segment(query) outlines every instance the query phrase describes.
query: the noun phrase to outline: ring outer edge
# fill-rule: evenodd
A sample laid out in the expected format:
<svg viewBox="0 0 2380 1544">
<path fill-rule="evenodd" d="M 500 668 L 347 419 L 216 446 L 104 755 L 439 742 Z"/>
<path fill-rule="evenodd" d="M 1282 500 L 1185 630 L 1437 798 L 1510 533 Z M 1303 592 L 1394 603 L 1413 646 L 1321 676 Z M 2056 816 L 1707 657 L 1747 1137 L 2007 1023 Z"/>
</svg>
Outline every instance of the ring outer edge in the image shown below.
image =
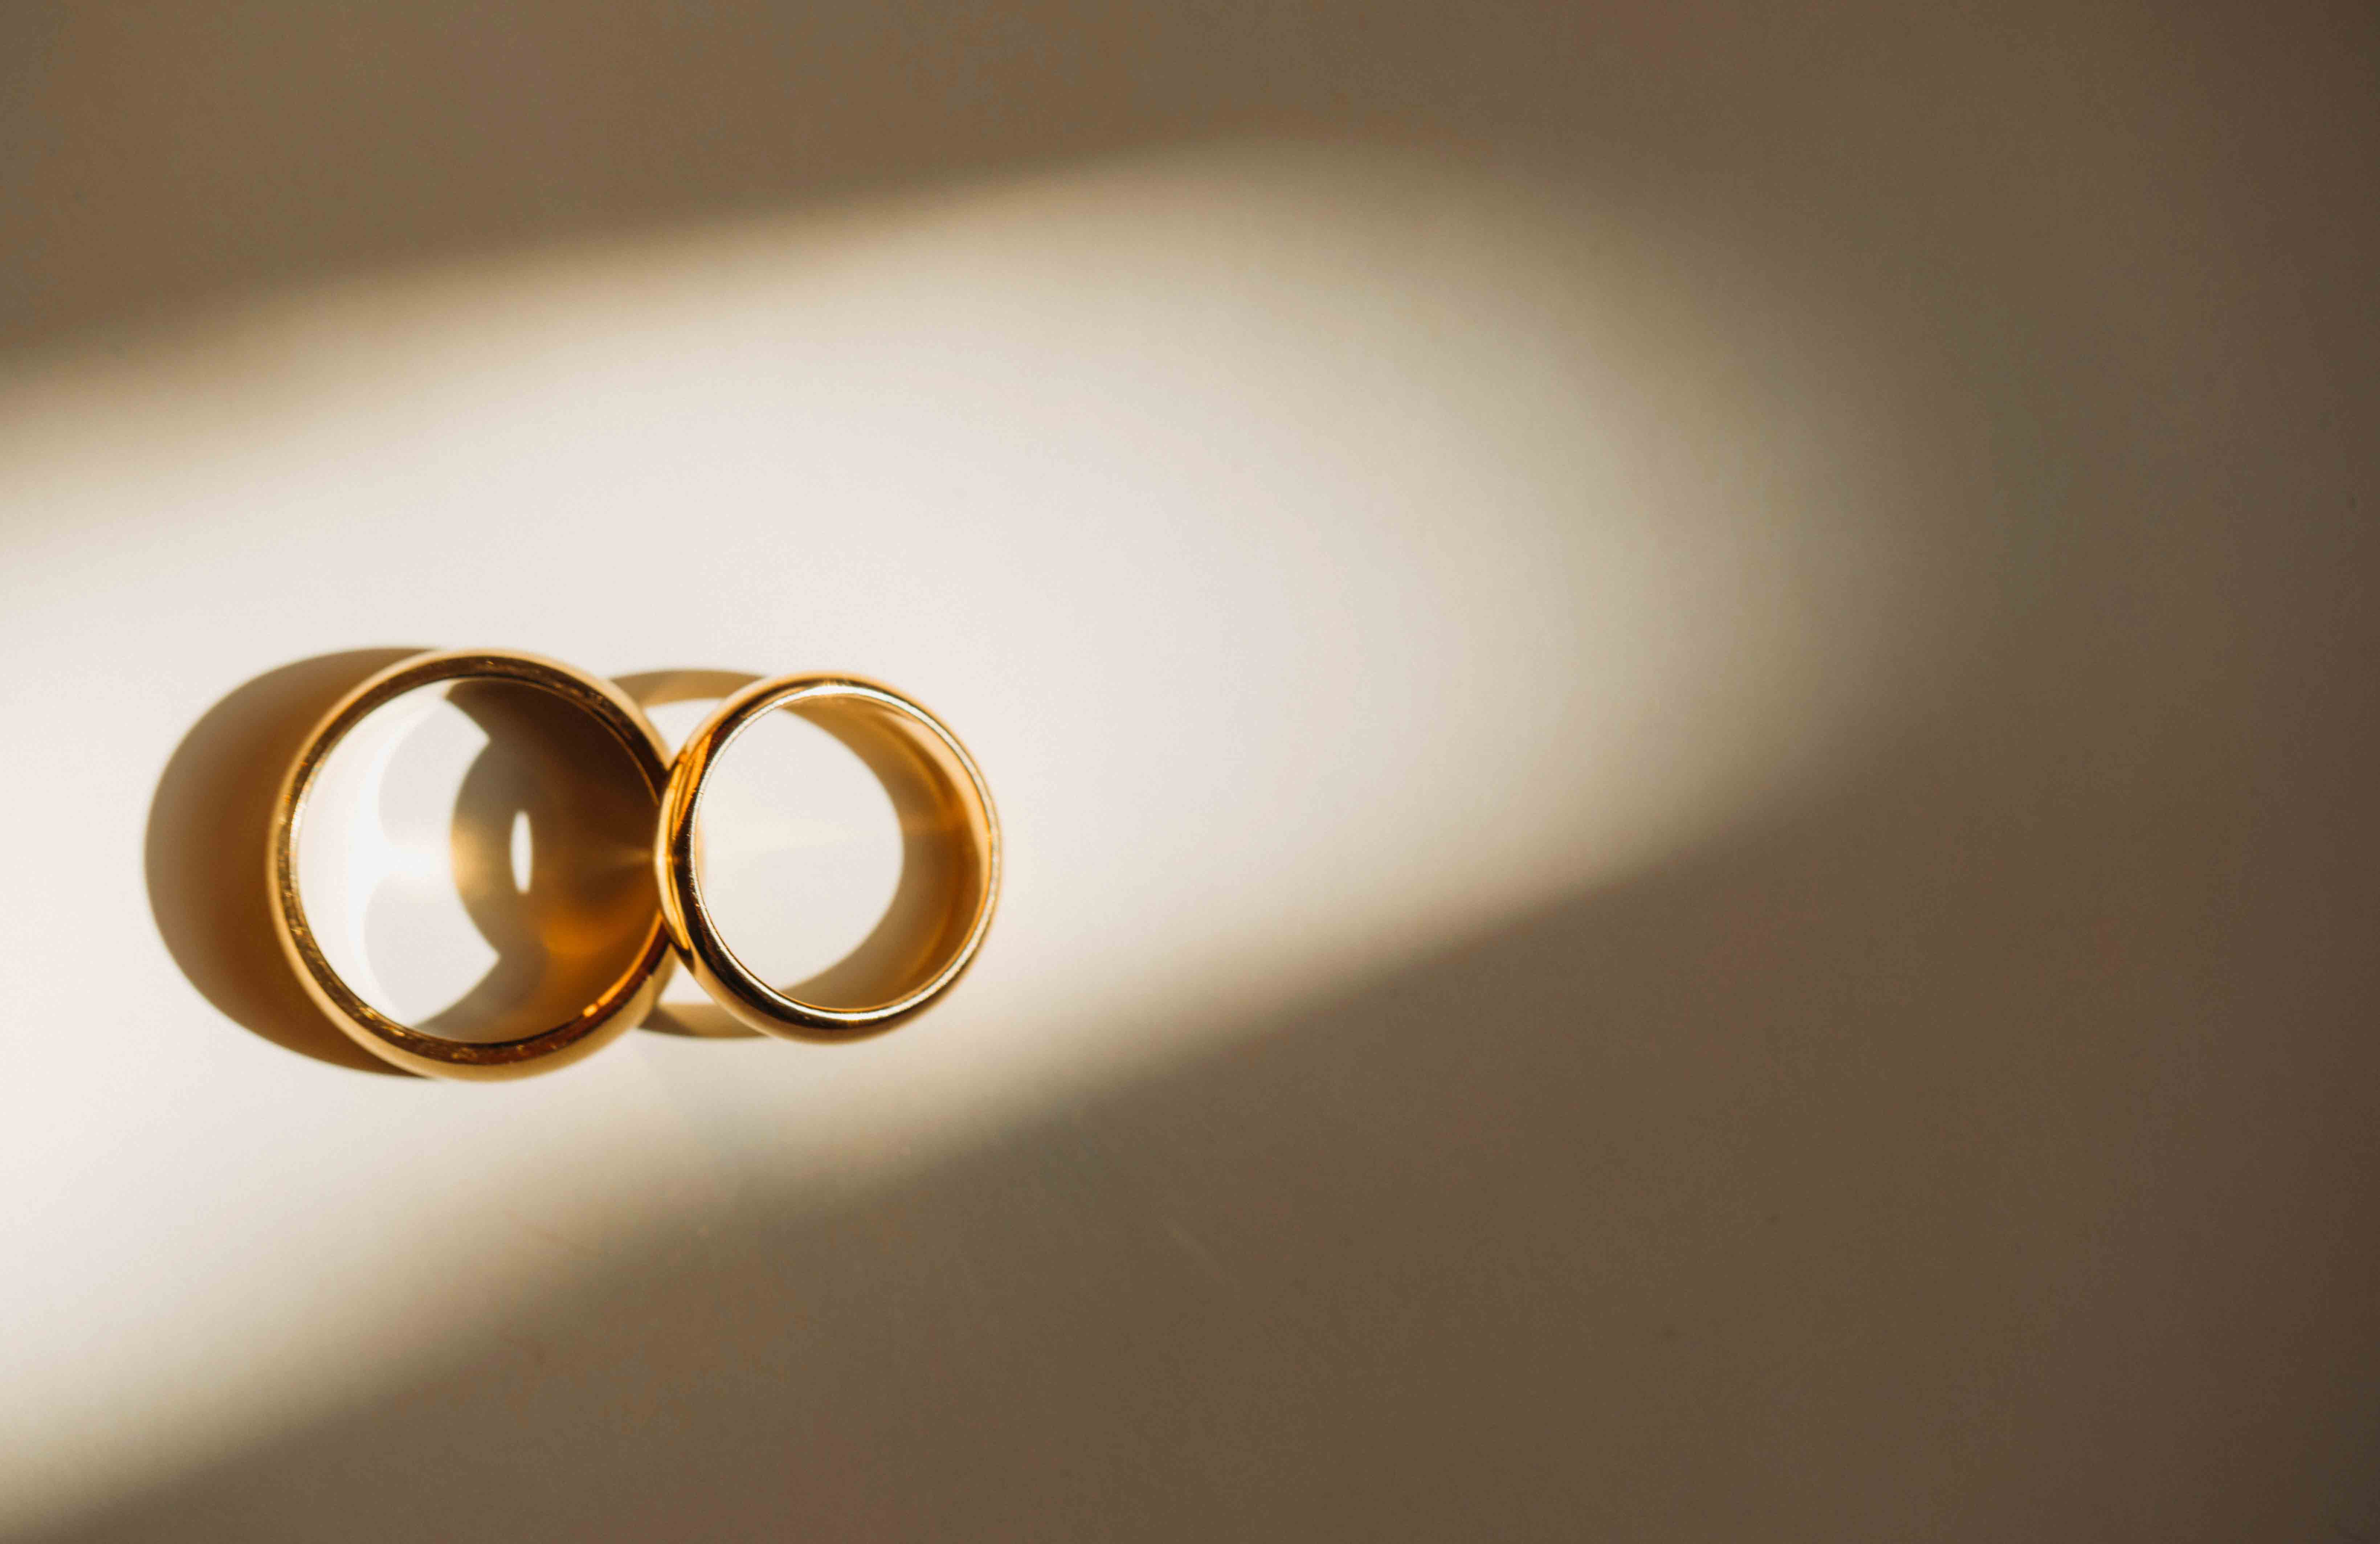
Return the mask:
<svg viewBox="0 0 2380 1544">
<path fill-rule="evenodd" d="M 792 674 L 754 682 L 726 699 L 683 743 L 672 766 L 654 845 L 654 869 L 664 919 L 683 965 L 720 1007 L 744 1026 L 778 1039 L 820 1043 L 850 1043 L 877 1036 L 934 1006 L 974 967 L 997 910 L 1002 867 L 1002 836 L 996 806 L 978 765 L 953 732 L 923 705 L 883 682 L 848 672 Z M 944 966 L 920 985 L 886 1003 L 851 1011 L 802 1002 L 770 987 L 735 954 L 703 903 L 692 844 L 702 780 L 744 728 L 762 715 L 808 695 L 857 696 L 877 699 L 934 735 L 965 773 L 982 818 L 983 894 L 962 943 Z"/>
<path fill-rule="evenodd" d="M 651 1013 L 676 961 L 665 918 L 658 915 L 634 963 L 573 1019 L 535 1035 L 507 1041 L 471 1042 L 422 1034 L 366 1003 L 330 964 L 305 917 L 295 857 L 314 779 L 334 748 L 370 714 L 408 691 L 443 680 L 490 679 L 520 681 L 550 691 L 585 709 L 627 749 L 657 801 L 667 786 L 668 748 L 641 709 L 613 683 L 547 656 L 505 649 L 427 650 L 390 664 L 350 689 L 310 730 L 280 783 L 267 845 L 265 880 L 277 942 L 310 999 L 350 1039 L 383 1062 L 419 1076 L 458 1081 L 509 1081 L 573 1065 L 617 1039 Z"/>
</svg>

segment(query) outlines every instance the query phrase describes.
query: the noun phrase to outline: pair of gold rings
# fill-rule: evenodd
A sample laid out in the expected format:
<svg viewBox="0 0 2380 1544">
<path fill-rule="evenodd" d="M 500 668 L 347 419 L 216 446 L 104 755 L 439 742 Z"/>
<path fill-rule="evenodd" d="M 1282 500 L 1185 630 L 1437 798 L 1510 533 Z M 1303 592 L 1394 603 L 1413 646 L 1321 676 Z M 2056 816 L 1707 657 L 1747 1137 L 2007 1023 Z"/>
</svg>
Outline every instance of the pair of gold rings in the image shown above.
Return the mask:
<svg viewBox="0 0 2380 1544">
<path fill-rule="evenodd" d="M 1001 879 L 997 814 L 979 770 L 959 740 L 927 710 L 887 686 L 847 675 L 787 675 L 756 682 L 724 699 L 674 756 L 638 705 L 613 684 L 540 655 L 480 650 L 430 652 L 401 661 L 364 681 L 332 708 L 306 738 L 284 781 L 270 830 L 267 881 L 278 940 L 309 993 L 338 1027 L 373 1054 L 414 1073 L 459 1079 L 501 1079 L 557 1068 L 590 1054 L 647 1017 L 678 961 L 722 1009 L 749 1028 L 784 1039 L 835 1041 L 867 1038 L 924 1010 L 953 984 L 975 958 L 991 920 Z M 503 681 L 539 688 L 586 714 L 625 751 L 654 814 L 650 863 L 659 892 L 652 923 L 601 991 L 565 1021 L 525 1037 L 488 1043 L 452 1039 L 398 1022 L 366 1001 L 331 963 L 308 916 L 298 856 L 310 797 L 331 752 L 364 721 L 405 694 L 437 683 Z M 722 754 L 756 719 L 785 708 L 828 729 L 862 756 L 903 811 L 905 889 L 922 884 L 921 922 L 881 945 L 863 945 L 863 966 L 839 1001 L 804 1001 L 771 985 L 737 957 L 706 904 L 698 861 L 705 783 Z"/>
</svg>

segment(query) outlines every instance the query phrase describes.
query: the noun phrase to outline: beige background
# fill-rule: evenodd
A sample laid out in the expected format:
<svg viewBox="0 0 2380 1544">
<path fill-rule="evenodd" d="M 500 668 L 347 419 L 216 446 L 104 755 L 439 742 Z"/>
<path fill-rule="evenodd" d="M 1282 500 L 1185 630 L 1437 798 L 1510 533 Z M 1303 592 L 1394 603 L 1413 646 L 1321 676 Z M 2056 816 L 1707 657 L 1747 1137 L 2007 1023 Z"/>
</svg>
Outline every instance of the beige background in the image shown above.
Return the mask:
<svg viewBox="0 0 2380 1544">
<path fill-rule="evenodd" d="M 200 4 L 10 10 L 0 134 L 0 800 L 15 815 L 0 899 L 12 1003 L 0 1113 L 0 1526 L 29 1538 L 2350 1538 L 2380 1535 L 2374 637 L 2375 35 L 2365 7 L 394 6 Z M 536 648 L 608 673 L 844 665 L 902 683 L 961 727 L 1001 794 L 1015 857 L 1000 926 L 964 995 L 904 1033 L 845 1053 L 641 1033 L 578 1070 L 516 1088 L 456 1089 L 358 1071 L 212 961 L 191 894 L 214 810 L 267 774 L 207 760 L 245 683 L 341 650 L 471 641 Z"/>
</svg>

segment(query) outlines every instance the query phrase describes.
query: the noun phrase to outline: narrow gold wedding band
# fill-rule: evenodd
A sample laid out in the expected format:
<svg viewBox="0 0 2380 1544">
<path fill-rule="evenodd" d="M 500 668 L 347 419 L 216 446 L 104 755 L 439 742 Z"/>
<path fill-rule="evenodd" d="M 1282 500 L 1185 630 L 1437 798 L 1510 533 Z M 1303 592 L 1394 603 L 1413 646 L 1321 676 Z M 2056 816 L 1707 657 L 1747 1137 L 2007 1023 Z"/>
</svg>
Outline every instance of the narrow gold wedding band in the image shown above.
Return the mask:
<svg viewBox="0 0 2380 1544">
<path fill-rule="evenodd" d="M 808 675 L 760 680 L 726 699 L 680 748 L 664 793 L 654 861 L 663 916 L 686 967 L 722 1008 L 752 1028 L 782 1038 L 832 1041 L 866 1038 L 923 1010 L 952 986 L 972 963 L 990 926 L 999 890 L 1001 858 L 998 817 L 979 770 L 954 735 L 922 706 L 879 682 L 842 675 Z M 705 783 L 719 760 L 743 731 L 764 714 L 789 709 L 843 740 L 883 780 L 903 817 L 904 876 L 892 916 L 850 960 L 807 983 L 782 991 L 759 977 L 724 940 L 704 897 L 699 869 L 700 818 Z"/>
<path fill-rule="evenodd" d="M 541 656 L 501 650 L 449 650 L 412 656 L 367 679 L 333 708 L 309 736 L 287 773 L 274 810 L 268 852 L 268 881 L 273 914 L 280 942 L 310 995 L 339 1027 L 371 1053 L 411 1072 L 450 1078 L 495 1081 L 551 1070 L 589 1055 L 646 1016 L 665 983 L 673 957 L 658 907 L 651 927 L 616 978 L 569 1020 L 526 1038 L 490 1043 L 460 1041 L 427 1034 L 395 1021 L 363 1000 L 331 965 L 308 918 L 299 883 L 297 856 L 310 796 L 331 751 L 365 719 L 407 692 L 444 680 L 497 680 L 521 683 L 549 692 L 587 713 L 626 750 L 656 808 L 669 782 L 667 747 L 636 704 L 612 684 Z"/>
</svg>

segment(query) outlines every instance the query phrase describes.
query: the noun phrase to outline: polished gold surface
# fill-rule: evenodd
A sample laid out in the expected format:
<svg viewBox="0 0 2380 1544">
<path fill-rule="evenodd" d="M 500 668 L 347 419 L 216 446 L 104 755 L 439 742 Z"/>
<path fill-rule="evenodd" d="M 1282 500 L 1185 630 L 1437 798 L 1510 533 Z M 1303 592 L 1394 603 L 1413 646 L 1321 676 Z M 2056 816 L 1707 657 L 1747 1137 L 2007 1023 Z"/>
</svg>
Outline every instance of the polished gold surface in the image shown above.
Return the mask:
<svg viewBox="0 0 2380 1544">
<path fill-rule="evenodd" d="M 856 676 L 810 674 L 759 681 L 727 699 L 686 741 L 671 771 L 654 853 L 663 918 L 688 969 L 723 1008 L 752 1028 L 790 1039 L 849 1040 L 878 1033 L 925 1009 L 953 984 L 974 960 L 990 922 L 998 896 L 1001 858 L 997 815 L 980 772 L 959 740 L 926 709 L 887 687 Z M 708 775 L 742 732 L 763 715 L 782 708 L 832 734 L 870 766 L 901 812 L 904 838 L 903 873 L 892 907 L 869 938 L 851 956 L 808 980 L 780 990 L 762 979 L 728 944 L 705 900 L 701 877 L 702 799 Z"/>
<path fill-rule="evenodd" d="M 311 795 L 331 752 L 367 719 L 408 692 L 442 682 L 509 682 L 540 689 L 583 711 L 627 752 L 641 783 L 640 794 L 657 804 L 668 784 L 667 748 L 636 703 L 610 683 L 543 657 L 510 651 L 467 650 L 424 653 L 398 662 L 366 680 L 335 705 L 306 738 L 286 775 L 276 804 L 269 837 L 268 877 L 273 921 L 281 944 L 308 992 L 332 1021 L 365 1049 L 393 1064 L 419 1074 L 458 1079 L 497 1080 L 551 1070 L 589 1055 L 645 1017 L 661 992 L 672 963 L 667 936 L 658 910 L 631 954 L 596 996 L 567 1019 L 531 1035 L 487 1042 L 453 1039 L 398 1022 L 366 1001 L 330 962 L 307 913 L 297 858 Z"/>
</svg>

